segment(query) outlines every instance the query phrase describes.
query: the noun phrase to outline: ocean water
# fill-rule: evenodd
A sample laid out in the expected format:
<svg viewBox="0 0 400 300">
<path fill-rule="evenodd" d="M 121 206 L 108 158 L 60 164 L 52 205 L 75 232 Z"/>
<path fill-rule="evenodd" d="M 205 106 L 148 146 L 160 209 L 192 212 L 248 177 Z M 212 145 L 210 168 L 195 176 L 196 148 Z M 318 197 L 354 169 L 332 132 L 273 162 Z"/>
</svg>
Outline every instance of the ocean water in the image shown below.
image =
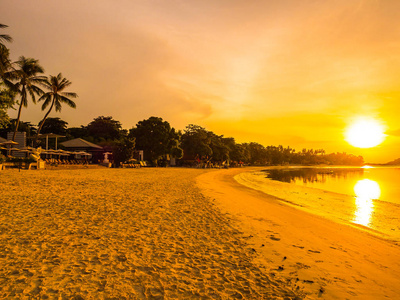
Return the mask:
<svg viewBox="0 0 400 300">
<path fill-rule="evenodd" d="M 400 243 L 400 168 L 394 167 L 354 167 L 350 168 L 336 167 L 289 167 L 287 168 L 268 168 L 261 171 L 239 174 L 235 178 L 239 183 L 277 197 L 283 201 L 298 208 L 334 221 L 351 225 L 370 232 L 378 236 Z"/>
</svg>

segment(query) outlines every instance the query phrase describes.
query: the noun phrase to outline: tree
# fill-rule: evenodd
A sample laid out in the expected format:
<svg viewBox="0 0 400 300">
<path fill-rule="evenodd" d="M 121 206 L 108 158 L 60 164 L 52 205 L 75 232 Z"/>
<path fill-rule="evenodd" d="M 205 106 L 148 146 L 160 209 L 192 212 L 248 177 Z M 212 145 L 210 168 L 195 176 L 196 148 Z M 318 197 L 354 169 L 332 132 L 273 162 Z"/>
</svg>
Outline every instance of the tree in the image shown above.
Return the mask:
<svg viewBox="0 0 400 300">
<path fill-rule="evenodd" d="M 130 131 L 129 136 L 136 138 L 136 148 L 144 151 L 145 158 L 156 163 L 158 159 L 168 154 L 173 155 L 181 155 L 177 157 L 180 158 L 182 154 L 179 147 L 179 134 L 171 127 L 169 123 L 161 118 L 155 117 L 150 117 L 149 119 L 137 122 L 136 128 L 132 128 Z"/>
<path fill-rule="evenodd" d="M 266 150 L 264 146 L 258 143 L 252 142 L 249 145 L 248 143 L 248 148 L 250 155 L 250 160 L 252 164 L 266 164 L 267 159 L 266 156 Z"/>
<path fill-rule="evenodd" d="M 192 156 L 194 159 L 196 156 L 201 157 L 206 156 L 210 156 L 214 153 L 210 146 L 211 142 L 211 136 L 208 131 L 204 128 L 200 126 L 192 124 L 189 124 L 185 129 L 182 136 L 182 140 L 181 144 L 184 151 L 185 155 Z"/>
<path fill-rule="evenodd" d="M 19 127 L 19 131 L 22 132 L 26 132 L 26 136 L 28 137 L 32 137 L 35 136 L 36 132 L 36 127 L 29 122 L 26 122 L 20 121 Z M 0 128 L 0 136 L 6 137 L 8 132 L 11 132 L 15 126 L 17 119 L 11 119 L 7 124 L 7 125 L 2 128 Z"/>
<path fill-rule="evenodd" d="M 2 128 L 6 127 L 9 123 L 9 118 L 7 113 L 6 110 L 12 107 L 14 103 L 14 99 L 15 95 L 11 90 L 5 87 L 3 83 L 0 82 L 0 128 Z"/>
<path fill-rule="evenodd" d="M 18 130 L 21 114 L 22 106 L 27 107 L 28 101 L 28 93 L 31 97 L 33 102 L 36 104 L 35 95 L 42 95 L 43 91 L 36 84 L 41 84 L 46 81 L 46 76 L 37 76 L 45 71 L 39 64 L 38 60 L 31 58 L 26 58 L 22 55 L 17 62 L 14 63 L 18 66 L 18 68 L 5 73 L 6 80 L 8 86 L 12 86 L 12 90 L 16 92 L 20 97 L 18 113 L 17 120 L 12 140 L 15 140 L 16 133 Z M 16 83 L 12 83 L 11 81 L 16 81 Z"/>
<path fill-rule="evenodd" d="M 87 126 L 83 126 L 79 127 L 73 127 L 67 128 L 66 133 L 68 139 L 81 138 L 85 138 L 89 135 L 88 134 Z"/>
<path fill-rule="evenodd" d="M 7 71 L 11 68 L 11 62 L 9 58 L 9 49 L 7 49 L 4 45 L 0 45 L 0 79 L 4 80 L 4 76 Z"/>
<path fill-rule="evenodd" d="M 0 35 L 0 94 L 0 128 L 6 127 L 9 122 L 9 118 L 6 112 L 7 109 L 12 107 L 14 103 L 14 98 L 15 94 L 10 91 L 10 89 L 3 85 L 2 81 L 4 81 L 4 76 L 7 71 L 9 71 L 11 64 L 9 57 L 9 50 L 3 43 L 3 41 L 12 42 L 12 38 L 8 35 Z M 9 27 L 0 23 L 0 28 L 4 28 Z"/>
<path fill-rule="evenodd" d="M 12 42 L 12 37 L 6 34 L 1 34 L 0 37 L 0 46 L 4 46 L 3 41 L 10 42 Z M 7 28 L 9 26 L 2 24 L 0 24 L 0 28 L 3 29 L 3 28 Z"/>
<path fill-rule="evenodd" d="M 121 136 L 121 130 L 122 126 L 120 122 L 115 120 L 110 116 L 106 117 L 102 116 L 99 116 L 89 123 L 87 127 L 88 134 L 93 137 L 96 142 L 102 141 L 113 140 L 118 140 Z"/>
<path fill-rule="evenodd" d="M 76 103 L 69 98 L 76 98 L 78 94 L 71 92 L 64 92 L 64 89 L 71 85 L 71 82 L 64 78 L 60 72 L 57 76 L 51 76 L 42 83 L 49 91 L 43 94 L 37 101 L 44 101 L 42 105 L 42 110 L 46 109 L 50 104 L 50 107 L 40 124 L 37 134 L 36 141 L 45 122 L 48 116 L 54 107 L 56 112 L 61 111 L 62 103 L 66 103 L 69 107 L 76 108 Z"/>
<path fill-rule="evenodd" d="M 231 159 L 237 162 L 246 162 L 246 163 L 250 162 L 250 154 L 247 144 L 235 144 L 234 148 L 230 156 Z"/>
<path fill-rule="evenodd" d="M 42 134 L 43 133 L 52 133 L 62 135 L 66 135 L 68 122 L 65 121 L 57 117 L 56 118 L 52 118 L 48 117 L 43 125 L 42 122 L 44 121 L 42 121 L 38 124 L 41 129 Z"/>
<path fill-rule="evenodd" d="M 210 146 L 212 150 L 212 156 L 213 160 L 218 161 L 224 161 L 229 159 L 230 155 L 229 154 L 231 150 L 229 145 L 232 141 L 228 138 L 223 138 L 223 136 L 219 136 L 210 131 L 208 131 L 208 135 L 210 136 Z"/>
<path fill-rule="evenodd" d="M 134 153 L 135 149 L 135 138 L 131 138 L 126 136 L 122 136 L 119 140 L 115 141 L 113 146 L 112 147 L 112 151 L 113 155 L 114 163 L 118 166 L 122 163 L 132 158 L 133 158 Z"/>
</svg>

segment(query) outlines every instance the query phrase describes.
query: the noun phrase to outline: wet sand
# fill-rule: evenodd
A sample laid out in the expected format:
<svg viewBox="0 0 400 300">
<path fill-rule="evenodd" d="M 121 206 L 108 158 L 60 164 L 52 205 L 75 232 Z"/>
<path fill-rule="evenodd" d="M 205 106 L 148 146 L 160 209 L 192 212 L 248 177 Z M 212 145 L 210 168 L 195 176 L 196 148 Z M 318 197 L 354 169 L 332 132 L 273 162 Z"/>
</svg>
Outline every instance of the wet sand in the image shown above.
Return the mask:
<svg viewBox="0 0 400 300">
<path fill-rule="evenodd" d="M 232 178 L 245 170 L 233 169 L 213 172 L 201 175 L 197 178 L 198 184 L 205 195 L 213 199 L 221 210 L 229 213 L 232 218 L 238 221 L 234 224 L 248 237 L 248 242 L 256 254 L 255 262 L 262 265 L 278 278 L 285 280 L 294 287 L 305 292 L 308 299 L 400 299 L 400 247 L 396 242 L 381 238 L 367 231 L 348 225 L 335 222 L 300 209 L 265 193 L 243 186 Z M 256 171 L 261 169 L 253 168 L 245 171 Z M 284 191 L 296 198 L 296 194 Z M 272 189 L 278 188 L 273 184 Z M 290 189 L 288 185 L 283 188 Z"/>
<path fill-rule="evenodd" d="M 286 282 L 289 277 L 278 274 L 276 260 L 284 260 L 281 256 L 288 252 L 276 253 L 274 249 L 262 252 L 259 244 L 246 232 L 254 232 L 228 209 L 221 211 L 224 206 L 217 205 L 196 186 L 197 176 L 209 180 L 220 174 L 230 174 L 231 170 L 159 169 L 100 169 L 66 170 L 0 170 L 0 299 L 297 299 L 302 295 L 294 282 Z M 272 235 L 283 240 L 292 238 L 267 221 L 265 230 L 271 230 L 268 236 L 263 236 L 264 250 L 277 241 L 271 239 Z M 293 240 L 290 244 L 306 247 L 304 251 L 317 251 L 321 248 Z M 260 261 L 260 253 L 272 258 L 270 262 Z M 227 189 L 223 188 L 219 198 L 234 196 L 224 194 Z M 293 262 L 294 258 L 288 255 L 287 262 Z M 305 266 L 308 262 L 296 257 Z M 210 187 L 218 188 L 215 181 Z M 325 257 L 325 253 L 313 254 Z"/>
</svg>

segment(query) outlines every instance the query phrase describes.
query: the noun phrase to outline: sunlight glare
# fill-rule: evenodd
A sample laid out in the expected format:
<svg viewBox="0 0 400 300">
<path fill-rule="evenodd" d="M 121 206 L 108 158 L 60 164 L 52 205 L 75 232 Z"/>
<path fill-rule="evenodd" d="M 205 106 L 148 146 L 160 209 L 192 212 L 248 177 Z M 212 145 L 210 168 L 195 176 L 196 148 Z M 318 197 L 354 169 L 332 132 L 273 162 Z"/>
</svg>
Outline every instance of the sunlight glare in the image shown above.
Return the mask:
<svg viewBox="0 0 400 300">
<path fill-rule="evenodd" d="M 353 222 L 361 225 L 368 226 L 370 222 L 371 216 L 374 209 L 373 199 L 377 199 L 381 196 L 381 191 L 378 183 L 375 181 L 367 179 L 359 180 L 354 187 L 354 191 L 356 195 L 355 203 L 356 207 L 355 215 L 353 221 Z"/>
<path fill-rule="evenodd" d="M 374 147 L 380 144 L 384 141 L 385 137 L 383 126 L 377 121 L 373 119 L 359 119 L 347 128 L 346 135 L 346 141 L 350 143 L 353 146 L 360 148 L 369 148 Z"/>
</svg>

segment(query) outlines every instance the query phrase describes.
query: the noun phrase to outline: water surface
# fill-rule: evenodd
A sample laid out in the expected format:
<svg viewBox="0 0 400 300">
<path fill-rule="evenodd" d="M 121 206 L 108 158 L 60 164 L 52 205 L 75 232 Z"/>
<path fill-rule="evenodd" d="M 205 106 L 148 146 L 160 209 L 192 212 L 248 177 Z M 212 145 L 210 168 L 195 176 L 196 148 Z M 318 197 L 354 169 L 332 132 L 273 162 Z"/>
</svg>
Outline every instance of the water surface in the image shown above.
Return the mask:
<svg viewBox="0 0 400 300">
<path fill-rule="evenodd" d="M 304 167 L 287 167 L 289 168 L 268 169 L 252 174 L 242 174 L 241 183 L 275 196 L 299 207 L 309 212 L 340 222 L 349 222 L 355 225 L 368 228 L 386 238 L 400 242 L 400 167 L 356 167 L 352 168 L 334 167 L 322 167 L 318 168 Z M 270 180 L 283 182 L 291 184 L 279 186 L 269 184 Z M 264 181 L 260 176 L 264 177 Z"/>
</svg>

